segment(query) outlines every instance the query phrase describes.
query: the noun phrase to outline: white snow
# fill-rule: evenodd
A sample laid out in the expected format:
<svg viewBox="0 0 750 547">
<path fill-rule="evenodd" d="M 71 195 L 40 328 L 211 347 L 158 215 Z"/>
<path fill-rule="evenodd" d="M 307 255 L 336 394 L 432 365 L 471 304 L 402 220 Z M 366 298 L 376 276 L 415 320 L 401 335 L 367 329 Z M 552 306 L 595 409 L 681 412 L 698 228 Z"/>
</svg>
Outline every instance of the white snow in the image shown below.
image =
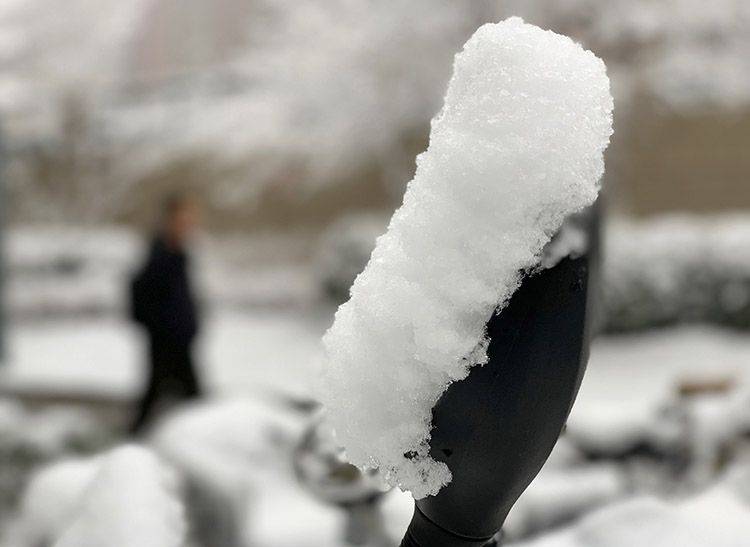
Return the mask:
<svg viewBox="0 0 750 547">
<path fill-rule="evenodd" d="M 260 547 L 297 547 L 301 545 L 313 545 L 323 547 L 350 547 L 350 543 L 344 540 L 342 531 L 344 522 L 341 510 L 333 506 L 323 505 L 309 496 L 300 493 L 297 486 L 291 483 L 277 482 L 270 488 L 263 489 L 258 496 L 252 545 Z M 382 507 L 386 532 L 394 541 L 394 545 L 403 535 L 413 514 L 413 501 L 411 495 L 395 490 L 386 495 Z M 293 525 L 289 520 L 293 514 Z"/>
<path fill-rule="evenodd" d="M 664 322 L 700 320 L 728 321 L 734 316 L 740 325 L 750 302 L 748 283 L 750 276 L 750 255 L 746 251 L 750 242 L 750 223 L 745 213 L 702 216 L 672 214 L 638 221 L 619 218 L 610 223 L 605 232 L 604 287 L 602 291 L 604 314 L 611 327 L 620 329 L 652 325 Z"/>
<path fill-rule="evenodd" d="M 185 501 L 189 513 L 197 516 L 193 526 L 201 543 L 215 547 L 247 544 L 257 520 L 256 499 L 264 486 L 272 487 L 291 475 L 291 452 L 301 436 L 308 417 L 293 412 L 280 405 L 274 405 L 244 397 L 231 397 L 225 399 L 211 400 L 180 409 L 160 422 L 151 435 L 149 444 L 184 477 L 190 494 Z"/>
<path fill-rule="evenodd" d="M 96 394 L 117 399 L 124 399 L 136 396 L 141 388 L 145 372 L 145 342 L 134 327 L 123 319 L 107 318 L 79 318 L 62 321 L 36 323 L 30 322 L 12 323 L 8 331 L 8 361 L 0 370 L 0 389 L 6 390 L 66 392 L 76 394 Z M 328 325 L 329 318 L 313 312 L 268 310 L 245 312 L 224 309 L 211 314 L 206 319 L 205 333 L 201 339 L 198 360 L 202 377 L 210 391 L 228 394 L 271 393 L 300 398 L 310 398 L 315 368 L 313 363 L 318 357 L 320 336 Z"/>
<path fill-rule="evenodd" d="M 150 450 L 134 446 L 126 446 L 114 450 L 102 458 L 98 471 L 83 495 L 82 505 L 70 525 L 52 547 L 100 547 L 104 545 L 112 547 L 181 547 L 184 543 L 186 531 L 182 505 L 178 497 L 176 476 L 164 466 Z"/>
<path fill-rule="evenodd" d="M 0 371 L 0 386 L 10 390 L 50 389 L 75 393 L 96 393 L 101 395 L 120 398 L 135 393 L 139 386 L 139 366 L 143 358 L 140 354 L 140 342 L 134 327 L 120 320 L 83 318 L 50 323 L 13 323 L 8 332 L 8 362 Z"/>
<path fill-rule="evenodd" d="M 481 26 L 457 56 L 443 109 L 433 122 L 429 149 L 418 158 L 417 173 L 409 185 L 401 208 L 395 212 L 386 234 L 380 237 L 368 265 L 351 288 L 351 299 L 338 310 L 334 324 L 324 338 L 328 359 L 322 396 L 339 439 L 355 465 L 381 468 L 390 483 L 411 491 L 417 499 L 437 492 L 451 477 L 448 467 L 428 457 L 431 408 L 449 384 L 465 377 L 472 365 L 483 362 L 484 328 L 494 309 L 506 302 L 519 284 L 521 273 L 539 264 L 541 251 L 568 215 L 581 210 L 595 200 L 604 166 L 602 157 L 611 133 L 612 100 L 603 62 L 567 38 L 512 18 L 500 23 Z"/>
<path fill-rule="evenodd" d="M 745 334 L 707 327 L 680 327 L 624 337 L 600 337 L 593 345 L 590 365 L 567 430 L 579 441 L 583 436 L 607 451 L 624 437 L 630 442 L 641 434 L 652 435 L 654 416 L 663 401 L 670 399 L 681 377 L 715 373 L 740 378 L 747 373 L 750 360 L 750 340 Z M 310 364 L 326 319 L 257 309 L 250 314 L 223 311 L 209 330 L 210 359 L 205 370 L 216 392 L 231 393 L 282 389 L 285 385 L 303 383 L 314 375 Z M 136 364 L 127 358 L 130 341 L 122 324 L 88 319 L 39 330 L 30 324 L 14 325 L 9 342 L 13 348 L 22 332 L 25 340 L 22 362 L 7 365 L 19 380 L 47 389 L 55 389 L 59 380 L 55 376 L 64 370 L 69 388 L 95 371 L 99 376 L 90 382 L 91 387 L 135 395 Z M 264 472 L 259 481 L 253 480 L 254 490 L 244 521 L 256 545 L 272 547 L 312 544 L 329 547 L 340 546 L 341 513 L 314 500 L 281 473 Z M 583 480 L 587 473 L 571 473 L 569 487 L 562 480 L 568 469 L 587 465 L 565 439 L 557 447 L 544 475 L 530 493 L 529 504 L 520 504 L 517 524 L 520 534 L 536 524 L 557 518 L 566 507 L 564 491 L 575 492 L 576 503 L 606 490 L 607 476 L 593 473 L 591 484 Z M 245 418 L 239 410 L 227 427 L 220 427 L 204 446 L 192 446 L 194 450 L 216 455 L 216 467 L 241 470 L 246 438 L 238 436 Z M 61 351 L 47 341 L 50 336 L 62 342 L 66 334 L 78 332 L 83 345 L 102 336 L 111 342 L 107 362 L 86 359 L 87 351 Z M 403 532 L 411 515 L 411 496 L 395 492 L 386 498 L 387 524 L 394 537 Z M 213 418 L 223 420 L 243 403 L 229 402 L 208 403 L 209 412 L 203 418 L 186 416 L 182 429 L 189 422 L 207 432 Z M 40 499 L 43 506 L 37 513 L 48 514 L 47 506 L 58 505 L 61 526 L 69 522 L 68 500 L 75 496 L 62 485 Z M 254 418 L 245 437 L 265 443 L 264 435 L 254 429 L 264 421 Z M 11 407 L 6 421 L 12 425 L 18 422 Z M 542 493 L 549 488 L 554 494 L 546 504 Z M 63 479 L 75 491 L 77 478 Z M 26 432 L 37 427 L 26 421 L 21 424 Z M 563 547 L 581 546 L 567 539 Z M 747 479 L 738 486 L 750 492 Z M 268 446 L 264 462 L 275 452 Z M 293 526 L 288 521 L 288 515 L 295 515 Z M 176 449 L 190 441 L 182 438 Z M 278 511 L 280 506 L 288 508 L 287 513 Z M 533 519 L 524 515 L 532 510 Z M 5 439 L 8 428 L 1 429 Z M 265 368 L 254 363 L 268 363 Z"/>
<path fill-rule="evenodd" d="M 179 500 L 179 481 L 177 475 L 169 468 L 149 449 L 135 445 L 124 445 L 103 454 L 89 458 L 59 461 L 39 470 L 33 477 L 24 495 L 19 519 L 15 522 L 10 534 L 14 547 L 35 547 L 42 545 L 61 547 L 175 547 L 183 547 L 186 531 L 182 506 Z"/>
<path fill-rule="evenodd" d="M 507 538 L 524 537 L 536 531 L 548 529 L 574 519 L 590 511 L 611 503 L 626 494 L 627 482 L 623 470 L 612 464 L 594 464 L 568 469 L 554 469 L 546 465 L 512 508 L 502 528 Z"/>
<path fill-rule="evenodd" d="M 306 420 L 286 409 L 248 398 L 231 397 L 193 405 L 174 413 L 158 425 L 151 436 L 150 443 L 163 457 L 187 475 L 207 483 L 227 494 L 245 497 L 250 495 L 255 486 L 271 472 L 291 471 L 291 460 L 288 455 L 302 434 Z"/>
<path fill-rule="evenodd" d="M 649 497 L 640 497 L 604 508 L 588 516 L 579 524 L 567 530 L 528 543 L 512 544 L 516 547 L 632 547 L 636 546 L 663 547 L 742 547 L 746 545 L 750 532 L 750 510 L 744 500 L 727 485 L 720 485 L 708 491 L 684 502 L 672 504 Z"/>
<path fill-rule="evenodd" d="M 665 329 L 632 335 L 599 337 L 593 344 L 589 366 L 568 427 L 569 432 L 606 443 L 607 439 L 626 436 L 624 428 L 640 431 L 650 423 L 663 402 L 670 400 L 681 377 L 698 377 L 711 374 L 749 380 L 750 340 L 742 333 L 704 326 Z M 312 363 L 320 357 L 318 342 L 329 320 L 321 315 L 259 310 L 245 313 L 225 310 L 212 315 L 207 325 L 202 354 L 203 373 L 211 391 L 232 395 L 275 392 L 303 396 L 309 395 L 316 371 Z M 88 390 L 116 397 L 131 397 L 137 394 L 142 366 L 138 341 L 126 322 L 88 318 L 44 325 L 11 324 L 8 334 L 9 361 L 0 370 L 0 386 L 10 389 L 19 388 L 46 390 Z M 9 423 L 16 430 L 19 422 L 13 418 Z"/>
<path fill-rule="evenodd" d="M 205 381 L 217 392 L 226 394 L 269 393 L 304 399 L 311 398 L 321 352 L 320 337 L 330 323 L 330 314 L 307 311 L 255 311 L 249 313 L 225 311 L 215 313 L 206 327 L 201 360 L 205 367 Z"/>
<path fill-rule="evenodd" d="M 644 440 L 658 446 L 674 442 L 677 432 L 657 418 L 665 404 L 673 400 L 682 379 L 714 377 L 735 379 L 739 385 L 750 381 L 750 343 L 745 335 L 706 326 L 654 331 L 638 335 L 600 337 L 592 346 L 590 362 L 578 398 L 568 421 L 567 432 L 578 444 L 600 453 L 615 453 L 633 447 Z"/>
<path fill-rule="evenodd" d="M 14 543 L 22 547 L 32 547 L 40 545 L 49 545 L 65 531 L 72 522 L 81 506 L 86 490 L 92 482 L 99 469 L 99 460 L 95 458 L 61 460 L 40 469 L 32 477 L 24 493 L 18 520 L 13 525 L 10 533 Z"/>
</svg>

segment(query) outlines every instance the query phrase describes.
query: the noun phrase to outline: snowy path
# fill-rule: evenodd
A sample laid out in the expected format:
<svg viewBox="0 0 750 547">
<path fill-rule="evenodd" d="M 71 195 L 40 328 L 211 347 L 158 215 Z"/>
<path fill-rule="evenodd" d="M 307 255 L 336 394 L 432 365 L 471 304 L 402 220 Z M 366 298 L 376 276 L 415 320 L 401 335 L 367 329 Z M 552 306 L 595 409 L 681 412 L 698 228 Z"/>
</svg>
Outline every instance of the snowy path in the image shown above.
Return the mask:
<svg viewBox="0 0 750 547">
<path fill-rule="evenodd" d="M 135 397 L 143 378 L 143 340 L 135 328 L 117 319 L 73 319 L 51 323 L 25 323 L 12 325 L 9 331 L 9 363 L 0 373 L 0 382 L 6 385 L 35 389 L 67 390 L 99 393 L 118 398 Z M 326 320 L 314 313 L 270 312 L 246 313 L 223 310 L 209 317 L 200 350 L 204 378 L 212 391 L 219 393 L 275 390 L 293 394 L 308 394 L 320 337 L 327 325 Z"/>
<path fill-rule="evenodd" d="M 672 391 L 679 377 L 701 377 L 714 374 L 745 378 L 750 370 L 750 338 L 741 334 L 708 327 L 682 327 L 638 335 L 600 338 L 594 345 L 589 367 L 573 417 L 600 414 L 603 408 L 627 408 L 634 413 L 649 413 Z M 115 319 L 84 319 L 44 324 L 23 323 L 11 326 L 9 334 L 10 359 L 0 378 L 5 385 L 91 391 L 129 398 L 137 393 L 142 371 L 142 341 L 131 326 Z M 269 389 L 298 394 L 307 393 L 316 375 L 316 362 L 319 357 L 319 339 L 330 319 L 325 314 L 260 310 L 256 312 L 222 311 L 213 314 L 207 325 L 202 347 L 204 376 L 212 391 L 219 393 L 255 392 Z"/>
</svg>

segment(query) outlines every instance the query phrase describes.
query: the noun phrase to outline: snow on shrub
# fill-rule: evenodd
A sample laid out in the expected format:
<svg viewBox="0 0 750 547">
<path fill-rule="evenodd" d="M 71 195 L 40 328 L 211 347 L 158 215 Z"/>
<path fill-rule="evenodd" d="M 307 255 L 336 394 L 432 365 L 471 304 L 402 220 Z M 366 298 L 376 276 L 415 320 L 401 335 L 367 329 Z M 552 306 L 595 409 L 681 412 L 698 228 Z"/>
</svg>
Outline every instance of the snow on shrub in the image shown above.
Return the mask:
<svg viewBox="0 0 750 547">
<path fill-rule="evenodd" d="M 750 328 L 750 254 L 746 251 L 750 245 L 750 221 L 746 215 L 728 215 L 712 217 L 667 216 L 647 221 L 616 221 L 607 229 L 602 298 L 605 327 L 611 331 L 625 331 L 681 322 L 706 321 L 742 328 Z"/>
</svg>

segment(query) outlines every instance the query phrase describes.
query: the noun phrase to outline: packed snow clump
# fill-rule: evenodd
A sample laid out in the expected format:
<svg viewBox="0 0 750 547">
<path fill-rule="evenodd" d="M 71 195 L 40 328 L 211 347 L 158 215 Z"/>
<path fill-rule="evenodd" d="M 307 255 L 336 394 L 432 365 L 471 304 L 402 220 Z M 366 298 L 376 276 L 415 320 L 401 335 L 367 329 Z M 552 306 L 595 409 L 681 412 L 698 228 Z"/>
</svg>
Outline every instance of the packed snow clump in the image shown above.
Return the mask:
<svg viewBox="0 0 750 547">
<path fill-rule="evenodd" d="M 480 27 L 458 54 L 442 111 L 433 119 L 429 149 L 417 158 L 417 173 L 407 188 L 402 205 L 394 214 L 386 233 L 379 239 L 366 268 L 352 286 L 350 300 L 339 308 L 333 325 L 324 337 L 326 364 L 321 395 L 332 425 L 351 462 L 361 467 L 380 467 L 389 483 L 411 491 L 415 499 L 434 494 L 452 479 L 449 468 L 428 455 L 432 407 L 450 383 L 463 379 L 473 365 L 486 361 L 485 325 L 495 309 L 506 302 L 518 286 L 523 273 L 538 266 L 543 248 L 568 216 L 590 205 L 596 198 L 604 168 L 603 154 L 612 132 L 612 100 L 604 62 L 568 38 L 513 19 Z"/>
</svg>

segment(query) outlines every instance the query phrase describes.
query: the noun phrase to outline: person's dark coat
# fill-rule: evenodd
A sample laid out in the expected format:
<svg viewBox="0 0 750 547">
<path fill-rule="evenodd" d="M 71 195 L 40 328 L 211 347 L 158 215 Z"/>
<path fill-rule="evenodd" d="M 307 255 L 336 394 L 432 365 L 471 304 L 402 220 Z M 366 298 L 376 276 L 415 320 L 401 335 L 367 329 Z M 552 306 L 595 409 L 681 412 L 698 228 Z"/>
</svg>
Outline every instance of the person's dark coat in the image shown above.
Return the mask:
<svg viewBox="0 0 750 547">
<path fill-rule="evenodd" d="M 182 250 L 170 248 L 160 236 L 153 241 L 147 260 L 141 271 L 134 278 L 132 288 L 132 313 L 135 320 L 143 325 L 151 337 L 175 344 L 189 344 L 197 334 L 199 326 L 198 313 L 188 274 L 188 255 Z"/>
<path fill-rule="evenodd" d="M 159 236 L 153 241 L 145 265 L 134 277 L 131 284 L 131 317 L 144 328 L 148 334 L 150 363 L 150 378 L 133 427 L 133 431 L 140 430 L 149 418 L 159 400 L 165 396 L 184 399 L 197 396 L 200 391 L 194 368 L 192 356 L 192 344 L 199 330 L 199 312 L 190 282 L 188 256 L 183 250 L 172 248 Z"/>
</svg>

